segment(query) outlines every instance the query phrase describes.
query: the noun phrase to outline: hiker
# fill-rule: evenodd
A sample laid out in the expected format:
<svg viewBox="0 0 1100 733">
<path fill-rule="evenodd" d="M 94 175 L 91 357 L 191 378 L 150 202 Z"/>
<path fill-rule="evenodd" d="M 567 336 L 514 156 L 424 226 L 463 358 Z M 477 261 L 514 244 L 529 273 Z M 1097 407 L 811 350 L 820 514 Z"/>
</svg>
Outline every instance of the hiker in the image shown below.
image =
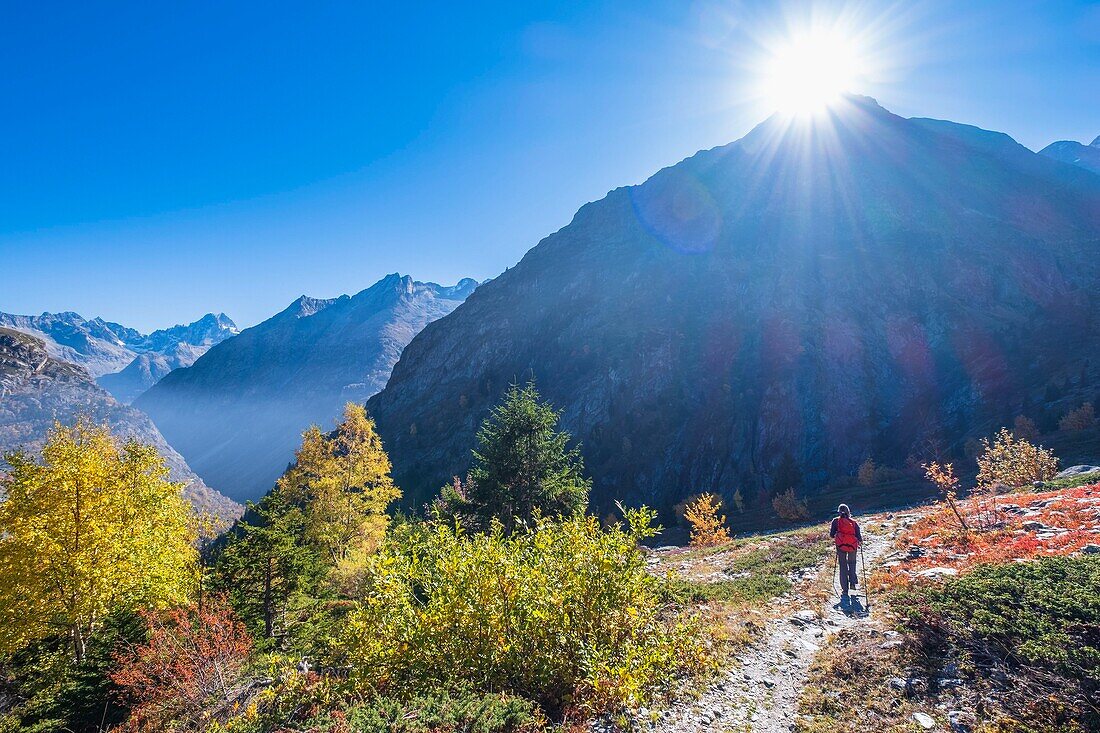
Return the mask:
<svg viewBox="0 0 1100 733">
<path fill-rule="evenodd" d="M 856 567 L 858 550 L 863 541 L 858 523 L 851 518 L 851 513 L 848 505 L 841 503 L 838 508 L 838 516 L 831 521 L 830 536 L 835 542 L 842 592 L 842 601 L 847 600 L 850 588 L 853 592 L 858 587 L 858 580 Z"/>
</svg>

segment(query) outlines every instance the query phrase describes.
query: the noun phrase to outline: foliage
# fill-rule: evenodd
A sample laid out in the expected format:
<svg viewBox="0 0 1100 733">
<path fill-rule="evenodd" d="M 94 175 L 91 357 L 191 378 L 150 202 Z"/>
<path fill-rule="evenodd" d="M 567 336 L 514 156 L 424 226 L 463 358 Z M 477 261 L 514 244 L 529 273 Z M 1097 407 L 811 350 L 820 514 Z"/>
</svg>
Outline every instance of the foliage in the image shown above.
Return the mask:
<svg viewBox="0 0 1100 733">
<path fill-rule="evenodd" d="M 532 382 L 522 388 L 513 384 L 500 405 L 494 407 L 477 434 L 478 448 L 473 451 L 473 464 L 463 485 L 456 477 L 454 485 L 444 486 L 434 508 L 435 516 L 453 518 L 469 529 L 487 530 L 493 519 L 497 519 L 508 534 L 522 525 L 534 522 L 537 516 L 565 516 L 584 510 L 591 484 L 583 474 L 583 464 L 578 447 L 568 448 L 571 437 L 567 432 L 556 430 L 560 415 L 550 404 L 542 401 Z"/>
<path fill-rule="evenodd" d="M 1078 408 L 1067 413 L 1059 420 L 1059 430 L 1068 431 L 1079 431 L 1091 428 L 1096 423 L 1094 408 L 1091 402 L 1086 402 Z"/>
<path fill-rule="evenodd" d="M 73 659 L 79 662 L 105 617 L 113 611 L 165 606 L 185 599 L 194 586 L 196 576 L 195 525 L 179 484 L 167 481 L 168 470 L 155 448 L 134 441 L 120 442 L 107 429 L 80 418 L 73 427 L 55 423 L 42 450 L 40 463 L 27 452 L 17 451 L 4 456 L 11 469 L 0 481 L 0 637 L 0 654 L 9 654 L 31 643 L 63 632 L 69 636 Z"/>
<path fill-rule="evenodd" d="M 656 578 L 649 574 L 636 543 L 658 531 L 650 525 L 655 514 L 647 510 L 624 510 L 627 523 L 602 531 L 595 517 L 576 515 L 561 519 L 541 519 L 508 535 L 498 523 L 487 533 L 470 535 L 443 523 L 393 533 L 382 551 L 368 562 L 363 603 L 349 620 L 346 640 L 359 689 L 389 694 L 440 690 L 503 691 L 537 701 L 548 711 L 569 704 L 598 709 L 639 703 L 676 672 L 705 664 L 704 647 L 688 621 L 663 617 Z"/>
<path fill-rule="evenodd" d="M 106 727 L 114 727 L 125 719 L 127 711 L 118 699 L 118 690 L 109 677 L 115 666 L 115 655 L 122 644 L 141 642 L 144 637 L 144 625 L 137 613 L 119 612 L 105 618 L 99 631 L 89 639 L 84 658 L 77 664 L 71 660 L 71 641 L 67 636 L 59 635 L 36 642 L 8 657 L 0 667 L 0 722 L 0 730 L 4 733 L 52 733 L 57 730 L 75 733 L 99 733 Z"/>
<path fill-rule="evenodd" d="M 1016 682 L 1017 696 L 1009 702 L 1021 708 L 1013 717 L 1032 718 L 1011 730 L 1095 729 L 1100 723 L 1100 713 L 1089 703 L 1100 690 L 1100 557 L 1044 557 L 1029 563 L 983 564 L 967 574 L 942 584 L 926 586 L 896 597 L 894 605 L 908 627 L 927 645 L 963 647 L 978 666 L 994 665 L 1021 672 Z"/>
<path fill-rule="evenodd" d="M 456 694 L 435 692 L 415 696 L 409 700 L 377 696 L 370 700 L 346 710 L 323 714 L 309 721 L 303 728 L 320 733 L 435 733 L 442 731 L 466 731 L 482 733 L 534 733 L 545 730 L 547 721 L 536 705 L 530 701 L 505 694 L 464 693 Z"/>
<path fill-rule="evenodd" d="M 296 452 L 296 462 L 278 481 L 276 491 L 283 493 L 288 501 L 300 503 L 305 506 L 305 537 L 325 553 L 339 575 L 349 575 L 375 550 L 384 535 L 388 520 L 385 509 L 402 495 L 390 477 L 391 466 L 375 427 L 362 405 L 347 403 L 342 420 L 331 436 L 323 435 L 315 425 L 304 433 L 301 447 Z"/>
<path fill-rule="evenodd" d="M 995 436 L 992 444 L 988 438 L 982 439 L 983 452 L 977 460 L 979 470 L 977 480 L 979 485 L 992 485 L 1001 484 L 1012 487 L 1017 487 L 1052 478 L 1057 471 L 1058 460 L 1052 452 L 1014 435 L 1006 428 L 1002 428 Z"/>
<path fill-rule="evenodd" d="M 149 630 L 148 641 L 121 653 L 117 659 L 118 666 L 110 678 L 122 690 L 122 697 L 132 703 L 132 712 L 125 729 L 136 731 L 185 730 L 203 731 L 210 708 L 228 702 L 251 651 L 251 640 L 223 597 L 213 596 L 207 598 L 202 606 L 175 609 L 165 612 L 142 612 Z"/>
<path fill-rule="evenodd" d="M 1036 423 L 1031 419 L 1023 415 L 1018 415 L 1014 420 L 1012 431 L 1016 438 L 1031 442 L 1037 440 L 1040 434 Z"/>
<path fill-rule="evenodd" d="M 1093 543 L 1100 530 L 1100 504 L 1097 493 L 1100 484 L 1031 494 L 1014 494 L 1010 498 L 1025 497 L 1031 500 L 1027 519 L 1049 526 L 1057 526 L 1060 531 L 1041 534 L 1022 529 L 1022 519 L 1018 516 L 1022 508 L 1002 500 L 1000 510 L 1003 517 L 1003 525 L 985 532 L 957 532 L 945 531 L 951 520 L 951 511 L 945 507 L 931 512 L 908 528 L 899 540 L 902 546 L 919 546 L 923 551 L 921 558 L 909 561 L 883 576 L 890 585 L 911 585 L 913 580 L 908 575 L 931 567 L 947 567 L 963 573 L 987 563 L 1001 563 L 1074 553 Z M 981 521 L 975 516 L 986 511 L 987 497 L 979 496 L 958 503 L 957 507 L 971 527 Z"/>
<path fill-rule="evenodd" d="M 780 518 L 788 522 L 794 522 L 806 520 L 810 517 L 810 513 L 805 502 L 798 498 L 793 488 L 789 489 L 773 498 L 772 503 L 773 509 Z"/>
<path fill-rule="evenodd" d="M 957 521 L 959 529 L 966 531 L 970 528 L 958 507 L 957 494 L 960 480 L 954 475 L 953 464 L 949 463 L 944 465 L 934 462 L 930 464 L 922 464 L 926 479 L 935 485 Z"/>
<path fill-rule="evenodd" d="M 267 494 L 257 505 L 250 505 L 249 511 L 230 536 L 214 567 L 214 585 L 227 593 L 239 615 L 256 635 L 270 640 L 286 632 L 311 604 L 322 584 L 326 569 L 322 556 L 315 546 L 305 541 L 305 513 L 301 508 L 288 502 L 281 490 Z"/>
<path fill-rule="evenodd" d="M 726 517 L 720 514 L 722 503 L 720 498 L 712 493 L 704 493 L 694 500 L 688 503 L 684 511 L 685 519 L 689 522 L 691 530 L 690 543 L 693 547 L 712 547 L 730 541 L 731 537 L 726 526 Z"/>
<path fill-rule="evenodd" d="M 1100 471 L 1094 471 L 1090 472 L 1053 479 L 1043 483 L 1043 489 L 1069 489 L 1094 484 L 1100 483 Z"/>
<path fill-rule="evenodd" d="M 873 485 L 875 481 L 876 466 L 872 458 L 868 457 L 860 464 L 857 474 L 857 478 L 859 485 L 865 487 Z"/>
</svg>

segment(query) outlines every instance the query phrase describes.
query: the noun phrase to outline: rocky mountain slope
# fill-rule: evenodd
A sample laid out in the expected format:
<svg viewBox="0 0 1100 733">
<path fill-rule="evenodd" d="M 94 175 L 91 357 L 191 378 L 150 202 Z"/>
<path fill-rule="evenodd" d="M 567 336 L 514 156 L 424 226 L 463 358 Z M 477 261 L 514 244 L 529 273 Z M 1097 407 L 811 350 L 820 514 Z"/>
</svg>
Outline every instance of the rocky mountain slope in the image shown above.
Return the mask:
<svg viewBox="0 0 1100 733">
<path fill-rule="evenodd" d="M 403 348 L 425 325 L 455 309 L 474 289 L 477 282 L 467 279 L 450 288 L 392 274 L 357 295 L 321 300 L 303 296 L 272 318 L 211 349 L 188 368 L 173 371 L 134 403 L 149 414 L 172 444 L 204 478 L 239 499 L 255 498 L 267 491 L 292 458 L 302 431 L 314 422 L 328 428 L 346 401 L 363 401 L 383 387 Z"/>
<path fill-rule="evenodd" d="M 208 314 L 199 320 L 187 326 L 179 326 L 155 332 L 144 338 L 140 345 L 145 351 L 139 354 L 123 369 L 116 373 L 103 375 L 97 381 L 123 403 L 131 402 L 174 369 L 189 366 L 213 346 L 239 333 L 235 324 L 224 314 Z"/>
<path fill-rule="evenodd" d="M 224 314 L 207 314 L 194 323 L 158 330 L 148 334 L 99 318 L 88 320 L 73 311 L 35 316 L 26 316 L 0 313 L 0 326 L 29 333 L 39 338 L 52 357 L 81 366 L 121 401 L 128 403 L 172 369 L 189 365 L 210 347 L 236 334 L 236 325 Z"/>
<path fill-rule="evenodd" d="M 515 267 L 481 288 L 450 315 L 428 326 L 406 347 L 385 389 L 368 402 L 394 462 L 396 480 L 413 506 L 430 498 L 451 475 L 466 470 L 475 430 L 509 383 L 535 378 L 542 394 L 563 410 L 562 424 L 582 441 L 586 466 L 594 478 L 593 502 L 602 511 L 616 499 L 668 509 L 687 494 L 709 490 L 760 502 L 792 485 L 809 492 L 831 477 L 851 475 L 866 456 L 893 466 L 954 449 L 1057 394 L 1086 393 L 1100 356 L 1100 177 L 1027 150 L 1004 135 L 948 122 L 902 119 L 867 98 L 855 98 L 812 126 L 771 118 L 738 142 L 701 153 L 580 209 L 570 224 L 537 244 Z"/>
<path fill-rule="evenodd" d="M 71 423 L 81 414 L 109 424 L 116 433 L 134 437 L 157 448 L 170 466 L 172 479 L 186 483 L 185 495 L 198 507 L 229 521 L 239 516 L 241 507 L 208 486 L 190 470 L 183 458 L 171 448 L 149 418 L 137 409 L 121 404 L 94 382 L 84 368 L 51 356 L 42 340 L 24 332 L 0 327 L 0 452 L 22 447 L 33 449 L 40 446 L 54 420 Z"/>
<path fill-rule="evenodd" d="M 1075 141 L 1057 141 L 1040 150 L 1040 154 L 1062 162 L 1073 164 L 1100 175 L 1100 135 L 1087 146 Z"/>
</svg>

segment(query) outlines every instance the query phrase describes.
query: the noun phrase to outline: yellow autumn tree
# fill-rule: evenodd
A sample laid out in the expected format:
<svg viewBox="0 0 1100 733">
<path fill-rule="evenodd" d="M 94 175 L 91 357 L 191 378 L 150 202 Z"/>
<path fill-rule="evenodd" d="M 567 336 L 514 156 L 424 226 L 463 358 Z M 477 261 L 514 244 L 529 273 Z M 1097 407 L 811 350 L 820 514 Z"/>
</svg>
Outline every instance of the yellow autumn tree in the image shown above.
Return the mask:
<svg viewBox="0 0 1100 733">
<path fill-rule="evenodd" d="M 711 547 L 730 541 L 731 537 L 726 526 L 726 517 L 720 514 L 722 503 L 720 498 L 712 493 L 703 493 L 686 505 L 684 515 L 690 526 L 690 545 L 698 547 Z"/>
<path fill-rule="evenodd" d="M 325 435 L 315 425 L 304 433 L 302 444 L 296 453 L 296 462 L 278 482 L 277 489 L 306 508 L 306 538 L 320 548 L 340 573 L 361 564 L 362 559 L 376 550 L 384 535 L 388 522 L 387 507 L 402 495 L 390 477 L 391 465 L 372 420 L 362 405 L 347 403 L 342 421 L 331 435 Z"/>
<path fill-rule="evenodd" d="M 0 476 L 0 654 L 11 653 L 35 641 L 57 635 L 67 635 L 75 661 L 83 658 L 88 641 L 108 614 L 115 610 L 162 607 L 184 601 L 194 588 L 197 576 L 196 525 L 189 505 L 181 495 L 182 485 L 167 480 L 168 470 L 156 449 L 132 440 L 123 442 L 112 435 L 109 429 L 81 418 L 72 427 L 55 423 L 38 458 L 25 450 L 5 454 L 8 471 Z"/>
</svg>

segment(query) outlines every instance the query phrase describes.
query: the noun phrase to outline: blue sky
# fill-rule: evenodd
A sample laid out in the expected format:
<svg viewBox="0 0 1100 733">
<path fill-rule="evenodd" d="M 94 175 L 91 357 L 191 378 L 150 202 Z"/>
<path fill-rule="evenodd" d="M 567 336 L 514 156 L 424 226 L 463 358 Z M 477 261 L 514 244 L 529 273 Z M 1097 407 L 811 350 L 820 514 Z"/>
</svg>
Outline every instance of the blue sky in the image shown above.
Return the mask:
<svg viewBox="0 0 1100 733">
<path fill-rule="evenodd" d="M 496 275 L 546 235 L 566 224 L 578 207 L 691 154 L 738 138 L 769 112 L 754 94 L 764 45 L 815 14 L 843 13 L 875 34 L 877 64 L 857 88 L 900 115 L 948 118 L 1006 132 L 1034 150 L 1057 138 L 1089 141 L 1100 133 L 1100 4 L 1081 2 L 652 2 L 547 3 L 535 1 L 476 3 L 105 3 L 7 4 L 0 33 L 0 310 L 21 313 L 72 310 L 149 330 L 222 310 L 245 326 L 261 321 L 302 293 L 323 297 L 360 290 L 394 270 L 444 283 Z"/>
</svg>

